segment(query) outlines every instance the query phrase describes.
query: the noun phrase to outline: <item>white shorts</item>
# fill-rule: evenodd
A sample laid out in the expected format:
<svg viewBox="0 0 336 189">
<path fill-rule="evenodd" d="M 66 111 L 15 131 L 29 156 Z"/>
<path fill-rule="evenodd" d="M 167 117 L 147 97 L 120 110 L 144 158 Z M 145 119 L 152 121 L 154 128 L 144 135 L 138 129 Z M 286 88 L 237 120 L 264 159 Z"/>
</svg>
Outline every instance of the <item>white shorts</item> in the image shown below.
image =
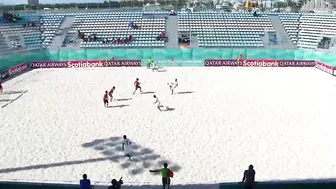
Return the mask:
<svg viewBox="0 0 336 189">
<path fill-rule="evenodd" d="M 124 150 L 124 154 L 127 155 L 131 155 L 132 151 L 130 147 L 125 147 Z"/>
</svg>

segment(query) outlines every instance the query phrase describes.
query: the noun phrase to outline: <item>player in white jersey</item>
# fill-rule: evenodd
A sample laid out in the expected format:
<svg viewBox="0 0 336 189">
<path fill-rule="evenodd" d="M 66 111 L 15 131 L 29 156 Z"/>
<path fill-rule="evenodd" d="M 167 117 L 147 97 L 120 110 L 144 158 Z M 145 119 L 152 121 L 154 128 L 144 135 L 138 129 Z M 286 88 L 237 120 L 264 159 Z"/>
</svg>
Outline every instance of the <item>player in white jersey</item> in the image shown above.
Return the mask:
<svg viewBox="0 0 336 189">
<path fill-rule="evenodd" d="M 123 137 L 123 139 L 122 148 L 124 152 L 125 156 L 126 156 L 130 159 L 128 160 L 131 160 L 131 147 L 132 143 L 126 136 L 125 134 Z"/>
<path fill-rule="evenodd" d="M 168 82 L 168 84 L 170 88 L 171 92 L 171 94 L 174 94 L 174 88 L 175 90 L 178 86 L 178 83 L 176 78 L 175 81 L 169 84 Z"/>
<path fill-rule="evenodd" d="M 153 96 L 155 100 L 154 104 L 157 104 L 157 108 L 161 111 L 163 110 L 161 108 L 163 107 L 160 102 L 158 98 L 157 99 L 156 95 Z"/>
<path fill-rule="evenodd" d="M 158 71 L 158 67 L 157 69 L 155 62 L 154 64 L 153 60 L 150 66 L 153 72 L 156 70 L 157 71 Z"/>
</svg>

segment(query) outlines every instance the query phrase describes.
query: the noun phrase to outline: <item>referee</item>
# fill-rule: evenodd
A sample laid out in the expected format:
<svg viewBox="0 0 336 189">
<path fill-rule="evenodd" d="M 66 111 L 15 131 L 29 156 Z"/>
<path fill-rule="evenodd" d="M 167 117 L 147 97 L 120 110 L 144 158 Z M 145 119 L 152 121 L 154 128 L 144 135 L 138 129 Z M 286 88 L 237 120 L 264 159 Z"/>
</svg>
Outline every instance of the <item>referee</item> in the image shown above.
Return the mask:
<svg viewBox="0 0 336 189">
<path fill-rule="evenodd" d="M 169 164 L 165 163 L 163 165 L 164 168 L 156 170 L 150 170 L 150 172 L 160 172 L 162 177 L 162 179 L 163 189 L 165 189 L 167 185 L 167 188 L 168 189 L 170 189 L 170 183 L 169 172 L 172 172 L 170 171 L 172 170 L 168 169 L 168 165 Z"/>
</svg>

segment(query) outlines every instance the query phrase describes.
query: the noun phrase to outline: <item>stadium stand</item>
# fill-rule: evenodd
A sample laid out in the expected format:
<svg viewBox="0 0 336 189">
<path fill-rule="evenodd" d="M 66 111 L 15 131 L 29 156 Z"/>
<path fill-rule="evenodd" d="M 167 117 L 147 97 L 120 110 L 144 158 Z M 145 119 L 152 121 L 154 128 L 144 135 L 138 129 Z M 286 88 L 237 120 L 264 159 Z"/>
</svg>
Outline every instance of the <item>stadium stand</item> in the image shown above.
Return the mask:
<svg viewBox="0 0 336 189">
<path fill-rule="evenodd" d="M 42 47 L 46 47 L 49 46 L 58 29 L 64 20 L 65 19 L 65 15 L 59 14 L 45 14 L 41 19 L 41 24 L 42 22 L 41 28 L 43 32 L 41 35 L 42 45 Z"/>
<path fill-rule="evenodd" d="M 299 28 L 300 19 L 301 15 L 296 13 L 288 13 L 286 14 L 282 14 L 278 15 L 279 18 L 287 33 L 290 39 L 293 44 L 297 44 Z"/>
<path fill-rule="evenodd" d="M 113 48 L 123 48 L 121 47 L 130 48 L 145 47 L 154 48 L 163 47 L 165 46 L 164 41 L 157 40 L 156 38 L 161 32 L 165 31 L 165 26 L 166 18 L 155 18 L 157 17 L 148 18 L 143 16 L 143 12 L 101 12 L 99 13 L 85 13 L 77 14 L 75 18 L 73 29 L 68 33 L 76 33 L 79 31 L 83 33 L 88 36 L 95 34 L 98 40 L 90 41 L 81 41 L 81 48 L 102 48 L 106 47 Z M 108 38 L 108 41 L 113 41 L 114 38 L 126 38 L 130 35 L 132 35 L 132 41 L 125 43 L 103 43 L 104 39 Z M 129 27 L 128 24 L 131 19 L 135 24 L 139 27 L 135 29 Z M 157 12 L 155 14 L 161 14 L 163 13 Z"/>
<path fill-rule="evenodd" d="M 138 12 L 80 12 L 68 14 L 69 13 L 28 14 L 20 15 L 20 18 L 14 22 L 5 21 L 4 17 L 0 17 L 0 49 L 2 53 L 23 49 L 35 49 L 46 48 L 51 44 L 61 25 L 67 16 L 72 16 L 74 20 L 71 28 L 68 34 L 77 34 L 79 30 L 87 36 L 96 35 L 96 40 L 82 40 L 79 47 L 84 48 L 161 48 L 165 47 L 165 41 L 156 39 L 161 32 L 165 32 L 168 13 L 164 11 L 150 12 Z M 267 14 L 259 14 L 256 16 L 250 13 L 201 12 L 179 12 L 177 24 L 178 34 L 182 34 L 197 36 L 197 42 L 196 46 L 209 48 L 214 47 L 228 48 L 241 47 L 261 48 L 265 46 L 262 39 L 266 32 L 275 32 L 275 28 L 272 24 Z M 279 13 L 278 17 L 291 41 L 294 44 L 300 49 L 315 49 L 321 46 L 334 46 L 336 42 L 336 16 L 328 14 L 302 13 Z M 118 38 L 123 39 L 127 38 L 131 34 L 133 39 L 130 41 L 118 43 L 112 41 Z M 138 27 L 132 29 L 128 24 L 131 19 Z M 65 44 L 70 38 L 64 38 Z M 73 35 L 72 38 L 78 38 Z M 104 42 L 105 39 L 110 42 Z"/>
<path fill-rule="evenodd" d="M 235 13 L 213 12 L 197 12 L 195 13 L 178 13 L 178 29 L 180 33 L 190 33 L 198 36 L 198 42 L 200 47 L 252 47 L 254 48 L 259 47 L 263 47 L 263 43 L 261 38 L 265 33 L 265 31 L 275 31 L 271 23 L 268 18 L 266 14 L 261 14 L 255 17 L 250 13 Z"/>
<path fill-rule="evenodd" d="M 1 17 L 0 26 L 0 32 L 2 39 L 0 43 L 3 49 L 6 49 L 6 45 L 10 44 L 9 50 L 7 47 L 7 52 L 8 52 L 20 49 L 26 49 L 28 50 L 44 48 L 48 46 L 51 42 L 54 36 L 56 31 L 62 22 L 64 18 L 64 16 L 49 14 L 44 15 L 34 14 L 26 14 L 24 15 L 19 15 L 20 19 L 11 22 Z"/>
<path fill-rule="evenodd" d="M 317 48 L 318 44 L 322 39 L 323 37 L 327 37 L 332 38 L 336 36 L 336 18 L 334 15 L 318 14 L 303 14 L 300 19 L 300 23 L 299 27 L 300 31 L 299 30 L 298 48 L 312 49 L 316 49 Z"/>
<path fill-rule="evenodd" d="M 285 14 L 280 14 L 279 17 L 292 42 L 297 44 L 298 49 L 316 49 L 321 41 L 324 37 L 331 38 L 336 38 L 336 26 L 335 28 L 336 20 L 336 16 L 329 14 L 316 14 L 308 13 L 302 14 L 290 13 Z"/>
</svg>

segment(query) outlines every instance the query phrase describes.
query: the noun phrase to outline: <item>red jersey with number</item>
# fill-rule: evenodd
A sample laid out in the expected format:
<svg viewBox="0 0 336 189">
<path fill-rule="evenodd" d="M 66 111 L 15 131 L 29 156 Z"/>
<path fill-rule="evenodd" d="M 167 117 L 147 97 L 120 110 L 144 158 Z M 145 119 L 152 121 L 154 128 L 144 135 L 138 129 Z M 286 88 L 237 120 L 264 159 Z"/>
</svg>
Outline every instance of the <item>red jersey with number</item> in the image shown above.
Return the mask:
<svg viewBox="0 0 336 189">
<path fill-rule="evenodd" d="M 135 83 L 134 83 L 136 87 L 139 87 L 140 84 L 139 81 L 135 81 Z"/>
<path fill-rule="evenodd" d="M 106 94 L 104 94 L 104 96 L 103 100 L 107 100 L 108 99 L 108 95 Z"/>
<path fill-rule="evenodd" d="M 113 93 L 114 91 L 113 87 L 109 92 L 110 97 Z"/>
</svg>

